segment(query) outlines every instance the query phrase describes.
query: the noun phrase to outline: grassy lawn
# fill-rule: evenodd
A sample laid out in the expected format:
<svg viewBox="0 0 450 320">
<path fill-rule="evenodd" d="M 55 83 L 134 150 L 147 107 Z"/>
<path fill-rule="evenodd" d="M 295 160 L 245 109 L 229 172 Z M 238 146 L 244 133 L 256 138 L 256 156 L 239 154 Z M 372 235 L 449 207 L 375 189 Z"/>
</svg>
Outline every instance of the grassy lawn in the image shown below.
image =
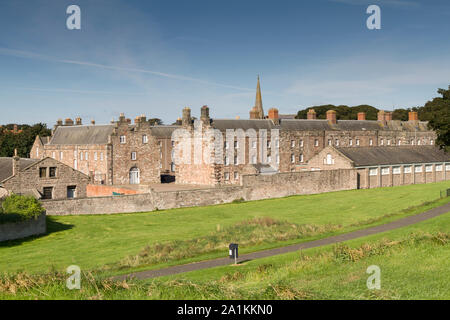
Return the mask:
<svg viewBox="0 0 450 320">
<path fill-rule="evenodd" d="M 4 243 L 0 245 L 0 273 L 24 271 L 31 274 L 47 272 L 51 269 L 62 270 L 73 263 L 85 270 L 99 269 L 106 264 L 113 265 L 128 256 L 138 254 L 148 245 L 173 241 L 200 238 L 213 234 L 217 230 L 222 230 L 245 220 L 266 217 L 295 224 L 313 226 L 324 231 L 303 238 L 269 243 L 265 242 L 242 248 L 242 253 L 294 242 L 300 242 L 385 222 L 422 211 L 450 200 L 446 199 L 417 208 L 411 208 L 439 198 L 439 191 L 450 187 L 450 180 L 442 183 L 362 190 L 356 190 L 304 196 L 295 196 L 286 198 L 194 208 L 187 208 L 144 213 L 89 216 L 65 216 L 49 218 L 49 234 L 41 237 Z M 223 252 L 211 252 L 174 262 L 157 264 L 151 267 L 159 267 L 172 263 L 178 263 L 214 257 L 223 256 Z"/>
<path fill-rule="evenodd" d="M 43 276 L 32 276 L 21 274 L 8 278 L 0 277 L 0 299 L 412 299 L 450 299 L 450 212 L 443 215 L 417 224 L 383 233 L 349 241 L 345 243 L 306 250 L 247 262 L 242 265 L 221 267 L 143 281 L 112 282 L 89 272 L 83 273 L 81 290 L 69 290 L 65 288 L 66 273 L 54 273 Z M 367 290 L 366 283 L 368 276 L 366 267 L 377 264 L 381 270 L 381 290 Z"/>
</svg>

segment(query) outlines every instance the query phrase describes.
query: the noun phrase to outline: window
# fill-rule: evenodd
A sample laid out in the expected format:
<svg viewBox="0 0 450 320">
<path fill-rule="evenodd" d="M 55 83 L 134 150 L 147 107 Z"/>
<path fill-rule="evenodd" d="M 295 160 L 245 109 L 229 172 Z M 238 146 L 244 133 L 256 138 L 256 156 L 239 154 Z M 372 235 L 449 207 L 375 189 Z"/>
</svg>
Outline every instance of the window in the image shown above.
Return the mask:
<svg viewBox="0 0 450 320">
<path fill-rule="evenodd" d="M 397 166 L 395 167 L 393 167 L 393 174 L 400 174 L 401 172 L 401 167 Z"/>
<path fill-rule="evenodd" d="M 120 136 L 120 142 L 121 144 L 125 144 L 126 142 L 126 137 L 127 136 L 124 135 Z"/>
<path fill-rule="evenodd" d="M 291 163 L 295 163 L 295 155 L 293 154 L 291 154 Z"/>
<path fill-rule="evenodd" d="M 143 135 L 142 138 L 142 142 L 143 144 L 147 144 L 148 142 L 148 136 L 147 135 Z"/>
<path fill-rule="evenodd" d="M 404 173 L 411 173 L 412 171 L 412 170 L 411 166 L 405 166 L 404 169 Z"/>
<path fill-rule="evenodd" d="M 318 147 L 319 146 L 319 142 L 318 139 L 315 139 L 314 144 L 315 147 Z"/>
<path fill-rule="evenodd" d="M 52 152 L 52 158 L 55 159 L 56 159 L 56 153 L 54 152 Z"/>
<path fill-rule="evenodd" d="M 237 180 L 238 180 L 239 176 L 238 172 L 234 172 L 234 179 Z"/>
<path fill-rule="evenodd" d="M 227 156 L 225 156 L 225 162 L 224 160 L 225 164 L 225 165 L 229 165 L 229 157 Z"/>
<path fill-rule="evenodd" d="M 76 152 L 75 150 L 73 155 L 76 160 L 77 157 L 77 150 Z"/>
<path fill-rule="evenodd" d="M 43 190 L 42 199 L 46 200 L 47 199 L 52 199 L 53 197 L 52 198 L 53 192 L 53 187 L 44 187 Z"/>
<path fill-rule="evenodd" d="M 49 177 L 51 178 L 55 178 L 56 176 L 56 169 L 57 171 L 56 167 L 50 167 L 49 170 Z"/>
<path fill-rule="evenodd" d="M 304 146 L 302 138 L 299 142 L 299 146 L 302 147 Z"/>
<path fill-rule="evenodd" d="M 269 139 L 267 142 L 267 148 L 271 148 L 271 142 Z"/>
<path fill-rule="evenodd" d="M 421 165 L 417 165 L 416 167 L 415 165 L 415 172 L 417 173 L 421 173 L 422 171 L 422 166 Z"/>
<path fill-rule="evenodd" d="M 100 154 L 100 159 L 102 162 L 104 158 L 103 153 L 102 151 Z"/>
<path fill-rule="evenodd" d="M 303 154 L 300 154 L 299 157 L 299 162 L 303 163 L 302 162 L 304 161 Z"/>
<path fill-rule="evenodd" d="M 330 139 L 328 139 L 328 146 L 331 146 L 332 144 L 332 140 Z"/>
<path fill-rule="evenodd" d="M 356 145 L 359 146 L 360 144 L 360 140 L 358 139 L 356 139 Z"/>
<path fill-rule="evenodd" d="M 85 160 L 87 161 L 89 159 L 88 154 L 88 152 L 85 152 Z"/>
<path fill-rule="evenodd" d="M 369 171 L 369 176 L 374 176 L 378 175 L 378 168 L 370 168 Z"/>
<path fill-rule="evenodd" d="M 68 199 L 72 199 L 76 197 L 76 186 L 68 186 L 67 189 L 67 197 Z"/>
<path fill-rule="evenodd" d="M 239 148 L 239 142 L 238 141 L 234 141 L 234 147 L 235 149 Z"/>
<path fill-rule="evenodd" d="M 64 154 L 61 150 L 60 155 L 60 160 L 63 160 L 63 156 Z"/>
<path fill-rule="evenodd" d="M 295 140 L 291 140 L 291 148 L 294 148 L 295 146 Z"/>
<path fill-rule="evenodd" d="M 39 168 L 39 177 L 42 178 L 46 178 L 47 174 L 47 168 L 43 167 Z"/>
<path fill-rule="evenodd" d="M 428 172 L 432 172 L 433 171 L 432 168 L 434 166 L 430 165 L 426 165 L 425 167 L 425 171 Z"/>
<path fill-rule="evenodd" d="M 401 140 L 398 140 L 398 144 L 400 147 L 401 144 Z"/>
<path fill-rule="evenodd" d="M 450 171 L 450 164 L 446 164 L 445 166 L 445 170 L 448 171 Z"/>
<path fill-rule="evenodd" d="M 36 157 L 39 158 L 39 147 L 37 147 L 36 150 Z"/>
<path fill-rule="evenodd" d="M 96 152 L 94 152 L 94 160 L 97 161 L 98 159 L 98 153 Z"/>
<path fill-rule="evenodd" d="M 369 145 L 372 146 L 373 144 L 373 139 L 369 139 Z"/>
<path fill-rule="evenodd" d="M 172 161 L 170 165 L 171 169 L 171 172 L 175 172 L 175 165 Z"/>
<path fill-rule="evenodd" d="M 224 172 L 224 180 L 228 181 L 229 179 L 229 172 Z"/>
<path fill-rule="evenodd" d="M 326 164 L 329 165 L 334 164 L 334 159 L 333 159 L 331 154 L 327 154 L 326 159 Z"/>
<path fill-rule="evenodd" d="M 225 149 L 227 149 L 228 151 L 229 147 L 229 143 L 227 140 L 225 143 Z"/>
<path fill-rule="evenodd" d="M 256 141 L 252 141 L 252 148 L 255 149 L 257 148 L 257 142 Z"/>
<path fill-rule="evenodd" d="M 415 145 L 415 141 L 413 140 L 411 140 L 411 145 Z"/>
<path fill-rule="evenodd" d="M 131 155 L 131 160 L 136 160 L 137 159 L 137 155 L 136 152 L 132 152 Z"/>
<path fill-rule="evenodd" d="M 388 138 L 387 143 L 388 146 L 391 145 L 391 140 L 389 139 Z"/>
<path fill-rule="evenodd" d="M 421 145 L 421 140 L 418 140 L 417 143 L 417 145 Z"/>
<path fill-rule="evenodd" d="M 384 144 L 384 139 L 381 139 L 380 141 L 380 145 L 383 146 Z"/>
<path fill-rule="evenodd" d="M 353 145 L 353 141 L 351 138 L 349 141 L 349 146 L 352 146 Z"/>
<path fill-rule="evenodd" d="M 82 162 L 83 158 L 83 152 L 80 152 L 80 159 Z"/>
<path fill-rule="evenodd" d="M 339 146 L 340 142 L 339 143 L 339 139 L 336 139 L 335 141 L 335 145 L 338 146 Z"/>
<path fill-rule="evenodd" d="M 389 175 L 390 171 L 389 167 L 383 167 L 381 170 L 381 174 L 384 175 Z"/>
<path fill-rule="evenodd" d="M 256 157 L 254 154 L 252 157 L 252 164 L 256 164 Z"/>
<path fill-rule="evenodd" d="M 435 171 L 440 171 L 438 172 L 442 171 L 443 167 L 442 164 L 439 164 L 435 166 Z"/>
<path fill-rule="evenodd" d="M 238 165 L 238 157 L 236 156 L 234 156 L 234 165 Z"/>
<path fill-rule="evenodd" d="M 430 141 L 430 145 L 434 145 L 434 140 L 431 139 Z"/>
</svg>

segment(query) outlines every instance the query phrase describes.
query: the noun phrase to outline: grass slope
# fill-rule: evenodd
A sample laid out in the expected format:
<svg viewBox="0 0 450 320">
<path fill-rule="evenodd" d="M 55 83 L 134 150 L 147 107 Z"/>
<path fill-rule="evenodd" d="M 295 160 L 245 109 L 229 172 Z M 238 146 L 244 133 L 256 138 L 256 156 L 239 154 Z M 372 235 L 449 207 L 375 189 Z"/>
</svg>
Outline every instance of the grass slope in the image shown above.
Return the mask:
<svg viewBox="0 0 450 320">
<path fill-rule="evenodd" d="M 242 221 L 255 218 L 268 217 L 301 225 L 308 224 L 319 226 L 332 225 L 340 227 L 339 232 L 365 227 L 369 224 L 386 222 L 406 215 L 424 211 L 438 203 L 408 211 L 401 211 L 439 197 L 439 191 L 450 187 L 450 181 L 441 183 L 362 190 L 355 190 L 314 195 L 300 196 L 243 203 L 171 210 L 146 213 L 88 216 L 65 216 L 49 218 L 48 235 L 41 237 L 4 243 L 0 245 L 0 272 L 12 272 L 25 271 L 29 273 L 41 273 L 53 268 L 61 270 L 72 264 L 78 265 L 84 270 L 97 269 L 106 264 L 114 264 L 129 255 L 137 254 L 148 245 L 177 240 L 193 239 L 206 236 L 218 228 L 225 228 Z M 268 248 L 266 244 L 242 249 L 241 253 Z M 201 256 L 202 259 L 219 255 L 213 254 Z M 274 244 L 280 246 L 282 242 Z M 310 240 L 306 238 L 301 241 Z"/>
</svg>

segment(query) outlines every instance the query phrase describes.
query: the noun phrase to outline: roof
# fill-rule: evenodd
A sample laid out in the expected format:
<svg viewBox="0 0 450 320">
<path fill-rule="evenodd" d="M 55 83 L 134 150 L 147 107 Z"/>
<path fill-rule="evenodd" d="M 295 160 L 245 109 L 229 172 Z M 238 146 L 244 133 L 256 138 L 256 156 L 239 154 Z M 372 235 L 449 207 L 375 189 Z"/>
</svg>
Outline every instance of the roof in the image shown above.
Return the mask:
<svg viewBox="0 0 450 320">
<path fill-rule="evenodd" d="M 159 125 L 157 126 L 152 126 L 151 129 L 152 135 L 153 135 L 158 138 L 171 138 L 173 131 L 175 131 L 177 129 L 181 128 L 181 126 L 169 125 Z"/>
<path fill-rule="evenodd" d="M 450 161 L 450 154 L 442 150 L 435 146 L 386 146 L 382 147 L 348 147 L 336 148 L 339 152 L 349 159 L 354 162 L 354 167 L 400 164 L 429 163 L 444 162 Z"/>
<path fill-rule="evenodd" d="M 269 119 L 212 119 L 212 127 L 224 131 L 227 129 L 241 129 L 246 130 L 251 128 L 256 130 L 263 129 L 277 129 L 289 131 L 374 131 L 378 130 L 383 131 L 430 131 L 427 127 L 427 122 L 421 122 L 415 123 L 399 121 L 390 121 L 384 125 L 377 121 L 371 120 L 338 120 L 335 125 L 330 124 L 328 120 L 314 120 L 298 119 L 280 118 L 280 125 L 276 125 Z"/>
<path fill-rule="evenodd" d="M 13 171 L 12 166 L 13 161 L 11 157 L 3 157 L 1 158 L 0 159 L 0 182 L 12 176 L 13 175 Z M 20 170 L 22 170 L 31 165 L 39 161 L 39 160 L 35 159 L 31 159 L 21 158 L 19 161 Z"/>
<path fill-rule="evenodd" d="M 72 145 L 95 144 L 107 144 L 109 136 L 113 133 L 114 125 L 81 125 L 79 126 L 61 126 L 56 129 L 54 133 L 52 138 L 49 143 L 51 145 Z"/>
</svg>

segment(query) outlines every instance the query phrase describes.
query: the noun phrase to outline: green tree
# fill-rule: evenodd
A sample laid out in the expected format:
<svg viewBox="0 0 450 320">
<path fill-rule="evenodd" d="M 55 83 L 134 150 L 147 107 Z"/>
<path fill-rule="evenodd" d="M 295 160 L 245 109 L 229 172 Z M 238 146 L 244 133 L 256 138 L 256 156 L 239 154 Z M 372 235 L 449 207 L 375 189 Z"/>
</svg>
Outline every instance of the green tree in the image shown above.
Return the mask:
<svg viewBox="0 0 450 320">
<path fill-rule="evenodd" d="M 37 135 L 44 136 L 48 136 L 51 134 L 51 130 L 47 128 L 46 124 L 38 123 L 32 126 L 28 125 L 17 125 L 20 133 L 15 133 L 11 131 L 14 127 L 14 124 L 10 124 L 3 126 L 0 130 L 0 157 L 12 157 L 14 154 L 14 149 L 18 149 L 18 155 L 21 157 L 28 157 L 30 153 L 33 144 Z"/>
</svg>

